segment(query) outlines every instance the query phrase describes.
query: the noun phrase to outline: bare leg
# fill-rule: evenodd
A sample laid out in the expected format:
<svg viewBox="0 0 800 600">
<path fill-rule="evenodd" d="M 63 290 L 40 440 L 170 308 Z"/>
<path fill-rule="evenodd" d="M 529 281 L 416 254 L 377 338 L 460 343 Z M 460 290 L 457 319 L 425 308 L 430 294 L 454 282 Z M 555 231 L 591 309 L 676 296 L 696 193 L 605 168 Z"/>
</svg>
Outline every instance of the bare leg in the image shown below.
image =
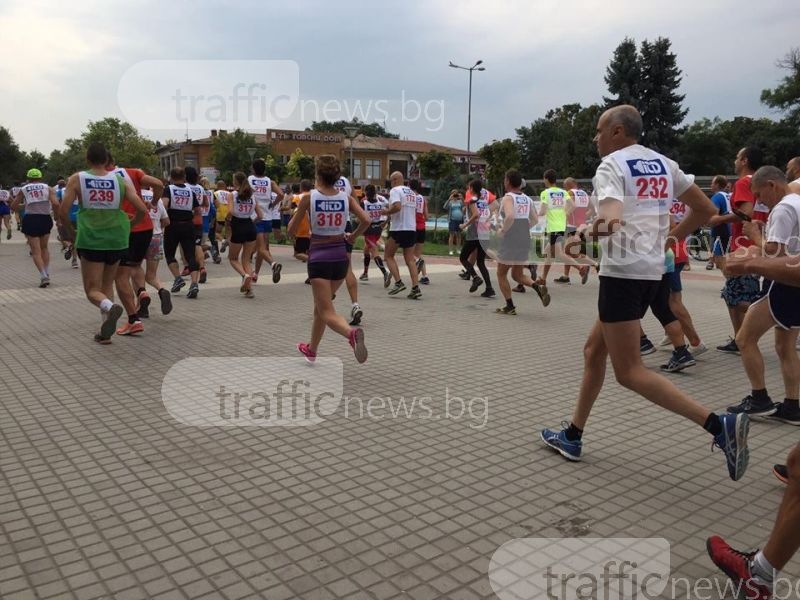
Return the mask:
<svg viewBox="0 0 800 600">
<path fill-rule="evenodd" d="M 117 293 L 121 302 L 128 316 L 136 314 L 137 310 L 137 305 L 136 296 L 132 287 L 131 282 L 132 269 L 126 266 L 122 266 L 117 269 L 115 280 Z"/>
<path fill-rule="evenodd" d="M 798 336 L 798 329 L 784 330 L 776 327 L 775 332 L 775 343 L 776 351 L 780 360 L 781 368 L 785 389 L 785 399 L 800 399 L 800 357 L 796 349 L 796 343 Z"/>
<path fill-rule="evenodd" d="M 751 306 L 736 336 L 736 343 L 740 352 L 743 365 L 751 386 L 752 390 L 761 390 L 766 388 L 765 377 L 765 370 L 763 357 L 758 346 L 758 342 L 768 330 L 776 325 L 770 313 L 767 301 L 763 301 Z"/>
<path fill-rule="evenodd" d="M 45 271 L 44 267 L 44 263 L 42 255 L 41 246 L 37 239 L 37 238 L 26 236 L 27 241 L 30 248 L 31 254 L 32 259 L 37 270 L 40 274 Z"/>
<path fill-rule="evenodd" d="M 783 497 L 773 529 L 763 551 L 765 557 L 775 569 L 782 570 L 795 553 L 800 549 L 800 443 L 791 450 L 787 460 L 788 484 Z"/>
<path fill-rule="evenodd" d="M 412 284 L 412 286 L 417 286 L 418 284 L 419 275 L 416 266 L 416 261 L 414 253 L 414 247 L 410 247 L 408 248 L 404 248 L 403 251 L 405 262 L 409 271 Z"/>
<path fill-rule="evenodd" d="M 578 400 L 573 413 L 572 422 L 578 429 L 584 429 L 592 408 L 602 388 L 605 378 L 608 353 L 603 335 L 600 321 L 596 321 L 585 343 L 584 350 L 584 371 L 578 396 Z"/>
<path fill-rule="evenodd" d="M 332 297 L 341 285 L 343 280 L 336 281 L 314 278 L 311 282 L 315 305 L 315 314 L 312 326 L 312 338 L 309 345 L 315 352 L 323 335 L 325 327 L 329 327 L 337 333 L 345 337 L 350 335 L 351 329 L 344 318 L 337 314 L 333 305 Z"/>
<path fill-rule="evenodd" d="M 511 287 L 507 276 L 510 266 L 503 263 L 498 263 L 497 266 L 496 274 L 498 281 L 498 286 L 502 296 L 507 301 L 511 299 L 512 295 Z"/>
<path fill-rule="evenodd" d="M 692 346 L 696 346 L 700 344 L 701 340 L 693 324 L 691 316 L 682 301 L 682 292 L 670 292 L 669 303 L 670 309 L 679 321 L 684 333 Z"/>
<path fill-rule="evenodd" d="M 400 281 L 400 277 L 399 268 L 395 256 L 398 247 L 394 239 L 390 238 L 386 242 L 384 257 L 385 264 L 395 281 L 395 282 Z"/>
<path fill-rule="evenodd" d="M 49 238 L 49 234 L 39 238 L 38 237 L 39 241 L 41 257 L 42 262 L 45 272 L 49 274 L 50 259 L 50 255 L 48 247 Z"/>
</svg>

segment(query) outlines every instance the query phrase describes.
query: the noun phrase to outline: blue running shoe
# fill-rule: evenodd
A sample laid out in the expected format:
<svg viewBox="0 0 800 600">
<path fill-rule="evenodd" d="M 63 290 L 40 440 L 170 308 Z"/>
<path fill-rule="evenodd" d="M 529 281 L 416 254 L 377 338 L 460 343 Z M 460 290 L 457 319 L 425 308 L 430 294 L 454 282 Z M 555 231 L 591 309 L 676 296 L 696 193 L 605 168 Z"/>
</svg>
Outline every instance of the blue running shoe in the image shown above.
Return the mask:
<svg viewBox="0 0 800 600">
<path fill-rule="evenodd" d="M 747 440 L 750 422 L 747 414 L 726 414 L 719 417 L 723 430 L 719 435 L 715 436 L 713 445 L 724 451 L 729 473 L 732 480 L 737 481 L 745 474 L 749 460 L 749 450 L 747 446 Z"/>
<path fill-rule="evenodd" d="M 651 354 L 656 352 L 656 348 L 650 340 L 646 337 L 642 337 L 640 340 L 640 354 L 643 356 Z"/>
<path fill-rule="evenodd" d="M 541 435 L 542 441 L 548 446 L 559 453 L 567 459 L 571 461 L 580 461 L 580 457 L 582 449 L 582 440 L 569 441 L 566 437 L 566 430 L 570 424 L 565 421 L 562 424 L 562 430 L 558 431 L 547 429 L 542 430 Z"/>
</svg>

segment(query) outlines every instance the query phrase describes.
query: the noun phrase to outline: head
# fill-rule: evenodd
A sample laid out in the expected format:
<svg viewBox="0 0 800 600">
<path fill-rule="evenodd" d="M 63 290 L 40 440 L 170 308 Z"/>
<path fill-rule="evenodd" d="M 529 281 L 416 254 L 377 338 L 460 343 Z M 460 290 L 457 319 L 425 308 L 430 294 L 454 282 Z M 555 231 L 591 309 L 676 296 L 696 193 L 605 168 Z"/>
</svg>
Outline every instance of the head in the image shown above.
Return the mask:
<svg viewBox="0 0 800 600">
<path fill-rule="evenodd" d="M 737 176 L 751 175 L 763 165 L 763 154 L 759 148 L 753 146 L 749 146 L 741 149 L 737 154 L 734 163 L 734 170 Z"/>
<path fill-rule="evenodd" d="M 99 142 L 93 142 L 88 145 L 86 156 L 87 163 L 94 168 L 105 168 L 108 162 L 108 154 L 107 150 L 103 144 Z"/>
<path fill-rule="evenodd" d="M 390 183 L 391 187 L 403 186 L 404 181 L 404 177 L 402 173 L 398 171 L 396 171 L 390 174 Z"/>
<path fill-rule="evenodd" d="M 266 173 L 266 164 L 264 158 L 257 158 L 252 163 L 252 170 L 254 175 L 258 177 L 264 177 Z"/>
<path fill-rule="evenodd" d="M 57 187 L 62 188 L 66 186 L 66 180 L 60 177 L 57 181 Z"/>
<path fill-rule="evenodd" d="M 334 186 L 337 182 L 341 175 L 341 168 L 340 163 L 337 157 L 333 155 L 321 155 L 315 158 L 315 170 L 317 181 L 321 184 L 327 186 Z"/>
<path fill-rule="evenodd" d="M 313 182 L 308 179 L 302 179 L 299 185 L 295 184 L 297 187 L 299 193 L 306 193 L 310 192 L 313 188 Z"/>
<path fill-rule="evenodd" d="M 515 169 L 511 169 L 506 172 L 504 179 L 504 186 L 507 191 L 515 190 L 521 188 L 522 184 L 522 176 L 520 172 Z"/>
<path fill-rule="evenodd" d="M 227 188 L 227 183 L 222 179 L 218 179 L 216 182 L 216 189 L 219 190 L 226 190 Z"/>
<path fill-rule="evenodd" d="M 717 175 L 712 179 L 711 186 L 712 193 L 715 193 L 726 190 L 728 186 L 728 181 L 726 177 L 722 175 Z"/>
<path fill-rule="evenodd" d="M 376 188 L 373 184 L 369 184 L 365 186 L 365 194 L 367 198 L 367 199 L 372 200 L 376 197 L 377 192 Z"/>
<path fill-rule="evenodd" d="M 105 166 L 106 169 L 110 171 L 116 168 L 116 163 L 114 158 L 113 157 L 111 152 L 107 150 L 107 160 Z"/>
<path fill-rule="evenodd" d="M 199 180 L 199 184 L 206 190 L 211 189 L 211 184 L 209 180 L 205 177 L 203 177 Z"/>
<path fill-rule="evenodd" d="M 26 178 L 31 182 L 35 182 L 41 180 L 43 177 L 43 175 L 39 168 L 32 168 L 27 171 Z"/>
<path fill-rule="evenodd" d="M 295 184 L 297 183 L 291 185 L 291 192 L 296 195 L 300 193 L 301 188 L 300 184 Z"/>
<path fill-rule="evenodd" d="M 594 140 L 601 158 L 615 151 L 638 143 L 643 131 L 643 124 L 641 115 L 635 107 L 628 105 L 620 105 L 607 110 L 599 117 Z"/>
<path fill-rule="evenodd" d="M 469 190 L 474 196 L 479 197 L 483 188 L 482 183 L 480 179 L 474 179 L 469 182 Z"/>
<path fill-rule="evenodd" d="M 411 179 L 409 182 L 408 187 L 413 191 L 419 194 L 421 190 L 421 186 L 419 180 L 415 179 Z"/>
<path fill-rule="evenodd" d="M 234 175 L 234 186 L 240 198 L 244 200 L 249 199 L 252 195 L 252 189 L 249 184 L 246 174 L 243 172 L 236 172 Z"/>
<path fill-rule="evenodd" d="M 753 175 L 750 183 L 752 191 L 756 199 L 761 201 L 771 209 L 781 201 L 789 192 L 785 173 L 777 167 L 769 165 L 760 167 Z"/>
<path fill-rule="evenodd" d="M 800 178 L 800 156 L 790 159 L 787 164 L 786 173 L 788 181 L 793 181 Z"/>
<path fill-rule="evenodd" d="M 571 177 L 569 177 L 564 180 L 564 188 L 569 191 L 569 190 L 573 190 L 578 188 L 578 184 L 576 180 Z"/>
<path fill-rule="evenodd" d="M 187 183 L 194 185 L 198 183 L 199 174 L 197 170 L 194 166 L 188 165 L 184 167 L 185 179 Z"/>
<path fill-rule="evenodd" d="M 543 176 L 543 180 L 546 186 L 550 187 L 555 185 L 557 181 L 557 176 L 555 170 L 549 169 L 544 172 Z"/>
<path fill-rule="evenodd" d="M 174 184 L 182 184 L 186 182 L 186 174 L 184 168 L 180 167 L 176 167 L 170 170 L 170 182 Z"/>
</svg>

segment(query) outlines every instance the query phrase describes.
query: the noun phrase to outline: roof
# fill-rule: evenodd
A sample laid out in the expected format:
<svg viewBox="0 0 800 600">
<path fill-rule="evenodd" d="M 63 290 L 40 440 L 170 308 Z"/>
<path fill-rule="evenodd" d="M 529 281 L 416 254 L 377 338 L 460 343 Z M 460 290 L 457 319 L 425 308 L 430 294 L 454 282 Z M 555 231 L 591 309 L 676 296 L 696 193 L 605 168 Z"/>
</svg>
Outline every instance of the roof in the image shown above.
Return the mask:
<svg viewBox="0 0 800 600">
<path fill-rule="evenodd" d="M 366 136 L 362 134 L 353 139 L 353 148 L 360 150 L 382 150 L 392 152 L 410 153 L 421 154 L 435 150 L 446 154 L 477 157 L 476 152 L 468 152 L 465 150 L 417 140 L 405 140 L 392 138 L 372 137 Z M 345 139 L 345 147 L 349 149 L 350 139 Z"/>
<path fill-rule="evenodd" d="M 156 151 L 156 155 L 181 149 L 184 145 L 210 145 L 216 137 L 214 136 L 210 136 L 204 138 L 192 139 L 185 141 L 180 141 L 160 146 Z M 261 145 L 267 145 L 268 141 L 266 133 L 255 133 L 247 132 L 255 138 L 255 143 Z"/>
</svg>

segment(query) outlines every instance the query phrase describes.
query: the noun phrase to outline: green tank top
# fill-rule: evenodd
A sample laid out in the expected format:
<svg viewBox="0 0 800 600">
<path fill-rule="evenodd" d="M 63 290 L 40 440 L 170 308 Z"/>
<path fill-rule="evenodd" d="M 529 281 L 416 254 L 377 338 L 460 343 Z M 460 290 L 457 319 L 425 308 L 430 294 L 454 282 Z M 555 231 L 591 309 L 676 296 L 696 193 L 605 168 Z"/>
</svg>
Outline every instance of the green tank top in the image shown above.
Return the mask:
<svg viewBox="0 0 800 600">
<path fill-rule="evenodd" d="M 121 202 L 125 194 L 125 181 L 118 175 L 110 173 L 106 176 L 98 176 L 86 171 L 81 178 L 82 183 L 86 177 L 101 180 L 111 180 L 115 182 L 116 188 L 112 202 L 117 208 L 92 208 L 87 206 L 89 194 L 94 190 L 86 189 L 81 185 L 78 215 L 78 224 L 76 242 L 75 247 L 80 249 L 106 251 L 121 250 L 128 248 L 130 231 L 130 219 L 121 207 Z M 105 194 L 110 190 L 104 190 Z"/>
</svg>

